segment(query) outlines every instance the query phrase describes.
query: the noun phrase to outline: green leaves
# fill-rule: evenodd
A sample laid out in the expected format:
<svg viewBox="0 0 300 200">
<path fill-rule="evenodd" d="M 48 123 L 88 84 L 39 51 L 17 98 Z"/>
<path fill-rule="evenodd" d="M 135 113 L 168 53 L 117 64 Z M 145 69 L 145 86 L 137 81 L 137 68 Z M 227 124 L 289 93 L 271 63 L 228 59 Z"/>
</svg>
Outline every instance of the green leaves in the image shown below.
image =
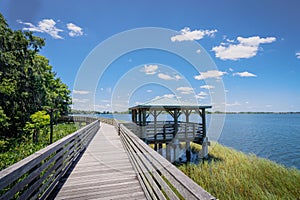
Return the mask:
<svg viewBox="0 0 300 200">
<path fill-rule="evenodd" d="M 27 128 L 41 129 L 43 127 L 50 124 L 50 115 L 45 111 L 37 111 L 37 112 L 33 114 L 30 116 L 31 122 L 27 122 L 26 125 Z"/>
<path fill-rule="evenodd" d="M 0 138 L 14 138 L 21 137 L 26 131 L 24 128 L 30 120 L 32 115 L 41 110 L 46 106 L 57 109 L 55 116 L 57 117 L 61 114 L 67 114 L 71 103 L 70 92 L 67 87 L 56 75 L 49 63 L 48 59 L 38 54 L 39 50 L 45 45 L 44 39 L 39 37 L 33 36 L 31 32 L 14 31 L 10 29 L 3 16 L 0 13 L 0 100 L 0 122 L 4 122 L 0 126 Z M 42 117 L 41 112 L 39 117 Z"/>
</svg>

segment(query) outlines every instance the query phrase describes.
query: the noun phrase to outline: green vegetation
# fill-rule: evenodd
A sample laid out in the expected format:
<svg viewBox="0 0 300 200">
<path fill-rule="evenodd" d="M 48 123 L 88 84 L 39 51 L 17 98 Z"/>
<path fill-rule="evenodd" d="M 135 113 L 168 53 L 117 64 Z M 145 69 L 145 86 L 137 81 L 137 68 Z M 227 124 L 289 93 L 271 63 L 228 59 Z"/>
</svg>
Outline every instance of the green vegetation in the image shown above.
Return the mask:
<svg viewBox="0 0 300 200">
<path fill-rule="evenodd" d="M 29 137 L 21 138 L 20 138 L 16 140 L 10 141 L 10 145 L 7 147 L 5 151 L 0 151 L 0 170 L 1 170 L 23 159 L 41 149 L 49 145 L 49 127 L 45 127 L 41 129 L 40 130 L 40 138 L 38 142 L 37 143 L 33 143 Z M 53 140 L 54 142 L 64 137 L 80 128 L 79 124 L 69 123 L 71 124 L 59 124 L 54 126 L 54 131 Z M 4 141 L 0 141 L 0 146 L 4 146 L 6 145 Z"/>
<path fill-rule="evenodd" d="M 31 122 L 27 122 L 25 128 L 25 130 L 31 131 L 33 136 L 33 142 L 37 143 L 38 141 L 39 133 L 41 128 L 45 127 L 50 124 L 50 118 L 49 114 L 46 113 L 46 111 L 38 111 L 30 116 Z"/>
<path fill-rule="evenodd" d="M 32 133 L 25 128 L 26 124 L 31 120 L 30 116 L 39 111 L 46 110 L 49 108 L 55 108 L 56 112 L 55 117 L 57 118 L 61 115 L 67 114 L 71 103 L 70 92 L 65 84 L 57 77 L 55 72 L 53 72 L 48 60 L 39 54 L 40 49 L 45 45 L 44 39 L 35 36 L 30 32 L 14 31 L 10 29 L 3 16 L 0 13 L 0 101 L 0 144 L 5 144 L 12 139 L 17 139 Z"/>
<path fill-rule="evenodd" d="M 49 130 L 50 117 L 47 113 L 48 110 L 55 110 L 54 115 L 54 122 L 62 115 L 68 114 L 69 106 L 71 103 L 70 92 L 65 84 L 60 79 L 56 77 L 56 73 L 52 71 L 52 67 L 47 59 L 39 54 L 40 49 L 45 45 L 44 39 L 35 36 L 30 32 L 10 29 L 3 15 L 0 12 L 0 108 L 0 170 L 26 157 L 49 144 Z M 76 130 L 76 125 L 57 125 L 55 129 L 54 141 Z"/>
<path fill-rule="evenodd" d="M 243 153 L 219 144 L 213 143 L 210 148 L 210 159 L 198 165 L 183 165 L 178 167 L 181 170 L 207 191 L 219 199 L 235 199 L 239 200 L 244 199 L 298 199 L 300 196 L 300 171 L 296 169 L 288 169 L 283 166 L 266 159 L 259 158 L 254 155 L 247 155 Z M 192 144 L 193 151 L 201 149 L 200 145 Z"/>
</svg>

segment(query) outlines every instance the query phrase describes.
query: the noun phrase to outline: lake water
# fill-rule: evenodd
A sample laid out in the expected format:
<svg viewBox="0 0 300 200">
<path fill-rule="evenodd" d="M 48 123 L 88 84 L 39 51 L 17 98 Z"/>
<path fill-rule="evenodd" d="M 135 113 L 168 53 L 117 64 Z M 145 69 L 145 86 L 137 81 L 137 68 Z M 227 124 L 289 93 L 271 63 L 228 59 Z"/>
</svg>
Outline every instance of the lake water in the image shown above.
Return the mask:
<svg viewBox="0 0 300 200">
<path fill-rule="evenodd" d="M 224 145 L 246 153 L 252 153 L 260 157 L 266 158 L 289 167 L 294 167 L 300 169 L 300 114 L 227 114 L 225 117 L 225 122 L 220 135 L 214 135 L 214 133 L 209 133 L 208 136 L 211 140 L 215 140 Z M 120 120 L 131 121 L 131 115 L 125 114 L 116 114 L 112 115 L 101 115 L 101 117 L 113 117 Z M 213 120 L 222 120 L 222 115 L 215 114 L 213 115 L 207 115 L 207 125 L 209 126 L 211 118 L 213 116 Z M 160 119 L 168 120 L 172 119 L 167 115 L 160 115 Z M 190 120 L 196 122 L 199 118 L 195 115 L 191 115 Z"/>
</svg>

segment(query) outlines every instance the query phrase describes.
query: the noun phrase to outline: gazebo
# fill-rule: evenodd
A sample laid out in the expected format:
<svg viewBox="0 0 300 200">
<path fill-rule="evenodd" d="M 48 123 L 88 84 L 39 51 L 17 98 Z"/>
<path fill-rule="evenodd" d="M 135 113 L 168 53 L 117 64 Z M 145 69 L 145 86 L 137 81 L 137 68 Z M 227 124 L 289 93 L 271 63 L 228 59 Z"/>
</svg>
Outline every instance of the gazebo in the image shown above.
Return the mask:
<svg viewBox="0 0 300 200">
<path fill-rule="evenodd" d="M 186 153 L 187 161 L 190 162 L 190 142 L 194 142 L 202 145 L 202 149 L 201 156 L 205 158 L 208 156 L 208 148 L 209 142 L 206 133 L 206 109 L 212 108 L 212 106 L 202 106 L 195 103 L 181 102 L 173 98 L 160 98 L 130 108 L 132 116 L 132 121 L 140 127 L 140 132 L 139 136 L 148 144 L 154 144 L 154 149 L 161 151 L 163 144 L 166 144 L 166 158 L 171 161 L 170 148 L 173 148 L 174 156 L 176 161 L 176 153 L 181 142 L 185 142 L 186 146 Z M 199 122 L 190 122 L 190 116 L 193 111 L 201 117 Z M 171 116 L 171 120 L 162 120 L 159 116 L 163 113 L 167 113 Z M 184 121 L 180 121 L 180 116 L 184 114 Z"/>
</svg>

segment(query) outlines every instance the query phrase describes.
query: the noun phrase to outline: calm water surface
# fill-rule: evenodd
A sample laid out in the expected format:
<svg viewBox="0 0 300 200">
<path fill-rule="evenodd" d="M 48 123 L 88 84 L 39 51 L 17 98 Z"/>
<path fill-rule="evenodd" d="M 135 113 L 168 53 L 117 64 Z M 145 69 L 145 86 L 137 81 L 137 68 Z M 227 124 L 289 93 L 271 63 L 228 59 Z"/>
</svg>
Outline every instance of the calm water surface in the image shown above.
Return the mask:
<svg viewBox="0 0 300 200">
<path fill-rule="evenodd" d="M 228 114 L 225 118 L 225 122 L 220 137 L 215 137 L 213 132 L 209 134 L 210 139 L 215 140 L 224 145 L 241 151 L 247 153 L 253 153 L 260 157 L 266 158 L 289 167 L 295 167 L 300 169 L 300 114 Z M 131 121 L 131 115 L 123 114 L 114 114 L 113 116 L 114 117 L 120 120 Z M 198 116 L 192 114 L 191 121 L 199 121 Z M 170 120 L 170 117 L 166 115 L 161 115 L 160 118 L 166 120 Z M 221 119 L 221 115 L 214 115 L 214 120 Z M 207 114 L 207 124 L 209 125 L 211 116 Z M 111 115 L 100 115 L 103 117 L 113 117 Z"/>
</svg>

